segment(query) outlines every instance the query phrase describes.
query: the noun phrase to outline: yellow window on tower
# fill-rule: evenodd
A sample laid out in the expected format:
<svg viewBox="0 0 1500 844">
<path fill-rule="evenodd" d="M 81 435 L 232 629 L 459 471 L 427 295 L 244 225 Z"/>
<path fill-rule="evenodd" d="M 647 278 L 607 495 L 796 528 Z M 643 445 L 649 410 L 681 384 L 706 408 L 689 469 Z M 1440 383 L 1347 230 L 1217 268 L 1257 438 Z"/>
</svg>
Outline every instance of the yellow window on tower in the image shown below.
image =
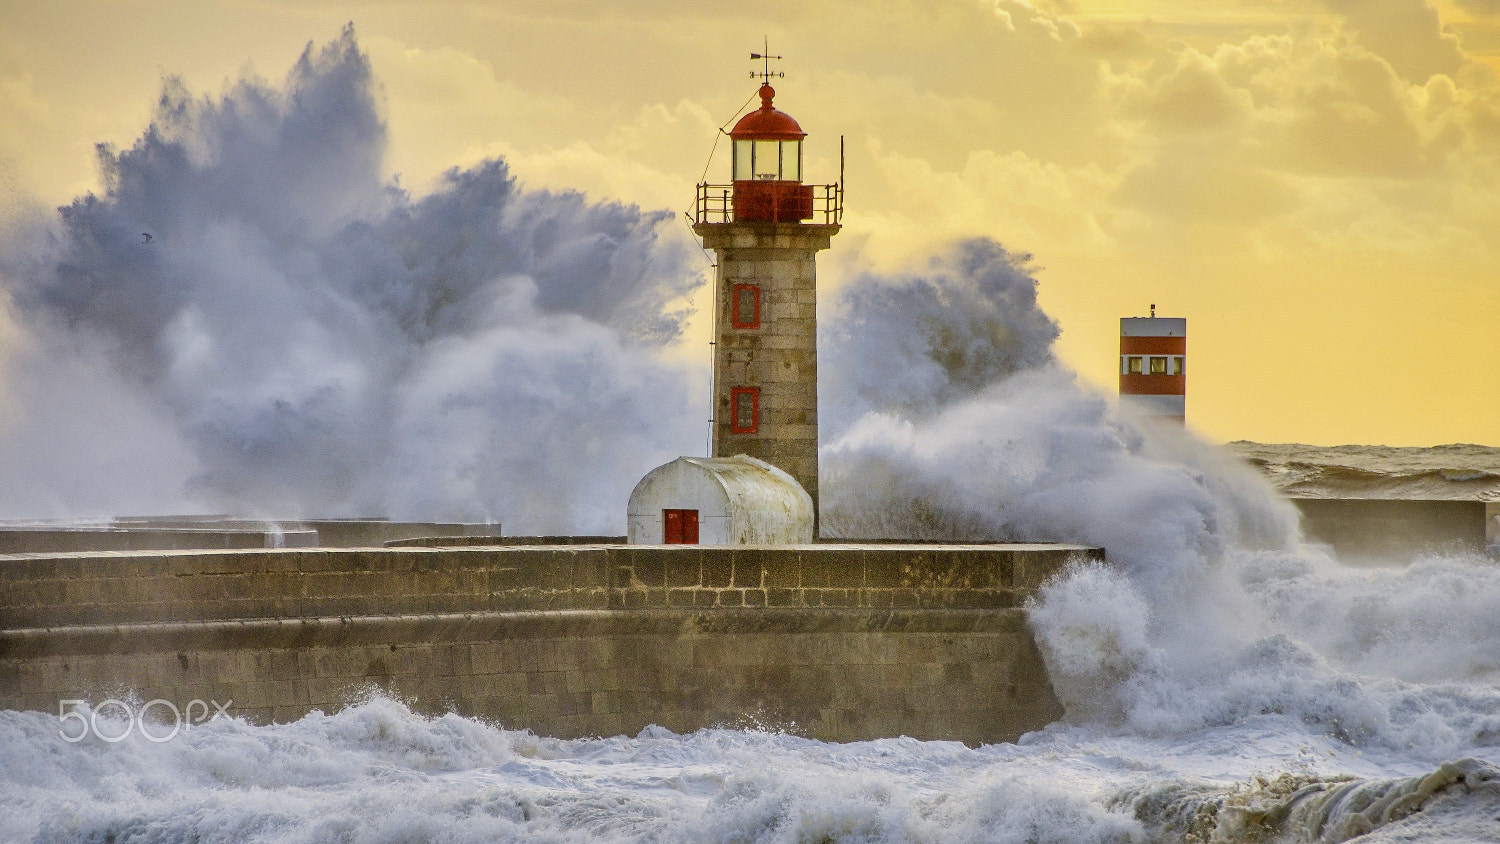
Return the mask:
<svg viewBox="0 0 1500 844">
<path fill-rule="evenodd" d="M 1154 356 L 1150 358 L 1150 374 L 1158 375 L 1167 373 L 1167 357 L 1156 357 Z"/>
</svg>

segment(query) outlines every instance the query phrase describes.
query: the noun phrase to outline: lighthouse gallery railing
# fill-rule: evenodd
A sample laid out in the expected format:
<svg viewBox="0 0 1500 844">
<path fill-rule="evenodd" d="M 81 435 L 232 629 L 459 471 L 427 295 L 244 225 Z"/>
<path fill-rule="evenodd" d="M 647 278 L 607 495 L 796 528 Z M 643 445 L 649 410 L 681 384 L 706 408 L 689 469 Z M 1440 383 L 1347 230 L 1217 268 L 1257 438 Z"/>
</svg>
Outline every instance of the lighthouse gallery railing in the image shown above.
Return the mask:
<svg viewBox="0 0 1500 844">
<path fill-rule="evenodd" d="M 733 206 L 733 185 L 698 183 L 694 217 L 694 223 L 727 223 L 736 222 Z M 843 190 L 841 184 L 809 185 L 812 189 L 813 215 L 807 223 L 840 225 L 843 211 Z"/>
</svg>

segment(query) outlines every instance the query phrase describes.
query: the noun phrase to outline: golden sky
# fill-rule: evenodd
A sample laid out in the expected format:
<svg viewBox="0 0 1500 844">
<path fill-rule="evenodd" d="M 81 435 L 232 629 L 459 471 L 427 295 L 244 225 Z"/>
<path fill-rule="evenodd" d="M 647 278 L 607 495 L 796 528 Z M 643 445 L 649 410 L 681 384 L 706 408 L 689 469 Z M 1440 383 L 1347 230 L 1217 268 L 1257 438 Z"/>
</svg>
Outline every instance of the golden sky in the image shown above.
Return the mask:
<svg viewBox="0 0 1500 844">
<path fill-rule="evenodd" d="M 279 80 L 308 43 L 327 43 L 350 21 L 383 84 L 390 135 L 388 170 L 418 194 L 443 170 L 501 154 L 529 187 L 568 187 L 649 207 L 688 208 L 720 126 L 755 92 L 748 55 L 765 35 L 780 56 L 777 103 L 807 130 L 807 180 L 836 180 L 840 134 L 847 144 L 845 230 L 820 265 L 826 291 L 857 269 L 899 267 L 958 237 L 982 235 L 1037 257 L 1042 305 L 1064 328 L 1058 352 L 1087 381 L 1114 392 L 1119 317 L 1157 313 L 1189 319 L 1188 423 L 1211 440 L 1412 445 L 1500 440 L 1500 0 L 816 0 L 725 3 L 702 0 L 421 0 L 259 0 L 170 2 L 14 0 L 0 5 L 0 206 L 59 205 L 97 185 L 92 148 L 100 140 L 128 147 L 145 128 L 164 76 L 180 75 L 192 91 L 215 95 L 246 71 Z M 728 162 L 721 143 L 708 180 L 726 181 Z"/>
</svg>

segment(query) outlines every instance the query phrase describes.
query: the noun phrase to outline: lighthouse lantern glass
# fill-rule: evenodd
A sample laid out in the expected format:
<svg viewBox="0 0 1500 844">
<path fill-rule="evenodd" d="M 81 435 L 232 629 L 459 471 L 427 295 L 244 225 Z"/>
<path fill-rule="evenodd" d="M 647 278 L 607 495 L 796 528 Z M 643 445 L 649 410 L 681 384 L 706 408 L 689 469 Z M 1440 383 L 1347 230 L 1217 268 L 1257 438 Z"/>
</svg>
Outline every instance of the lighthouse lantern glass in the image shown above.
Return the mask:
<svg viewBox="0 0 1500 844">
<path fill-rule="evenodd" d="M 778 180 L 780 176 L 780 145 L 778 141 L 772 140 L 754 140 L 754 178 L 758 180 Z"/>
<path fill-rule="evenodd" d="M 802 145 L 800 140 L 737 139 L 734 144 L 732 169 L 734 180 L 802 181 Z"/>
<path fill-rule="evenodd" d="M 752 152 L 754 142 L 747 139 L 735 140 L 733 160 L 734 180 L 740 181 L 753 179 Z"/>
</svg>

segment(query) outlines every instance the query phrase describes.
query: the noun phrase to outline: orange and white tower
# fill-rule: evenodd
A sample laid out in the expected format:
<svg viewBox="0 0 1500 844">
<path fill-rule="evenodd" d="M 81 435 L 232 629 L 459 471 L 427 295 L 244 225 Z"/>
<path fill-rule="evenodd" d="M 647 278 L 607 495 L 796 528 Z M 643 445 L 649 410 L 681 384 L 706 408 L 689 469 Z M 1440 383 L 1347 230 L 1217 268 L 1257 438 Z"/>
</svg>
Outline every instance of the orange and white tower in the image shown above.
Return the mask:
<svg viewBox="0 0 1500 844">
<path fill-rule="evenodd" d="M 1121 318 L 1119 395 L 1121 404 L 1130 406 L 1143 414 L 1172 420 L 1181 423 L 1185 421 L 1185 376 L 1186 318 L 1155 317 L 1155 304 L 1151 304 L 1151 317 Z"/>
<path fill-rule="evenodd" d="M 729 134 L 732 140 L 731 185 L 698 184 L 693 230 L 716 255 L 712 458 L 747 454 L 787 472 L 812 497 L 815 512 L 818 494 L 818 441 L 816 339 L 816 253 L 827 248 L 840 229 L 843 193 L 839 184 L 812 185 L 803 183 L 803 131 L 795 119 L 774 107 L 768 60 L 777 57 L 754 53 L 750 58 L 766 62 L 759 91 L 760 107 L 741 118 Z"/>
</svg>

